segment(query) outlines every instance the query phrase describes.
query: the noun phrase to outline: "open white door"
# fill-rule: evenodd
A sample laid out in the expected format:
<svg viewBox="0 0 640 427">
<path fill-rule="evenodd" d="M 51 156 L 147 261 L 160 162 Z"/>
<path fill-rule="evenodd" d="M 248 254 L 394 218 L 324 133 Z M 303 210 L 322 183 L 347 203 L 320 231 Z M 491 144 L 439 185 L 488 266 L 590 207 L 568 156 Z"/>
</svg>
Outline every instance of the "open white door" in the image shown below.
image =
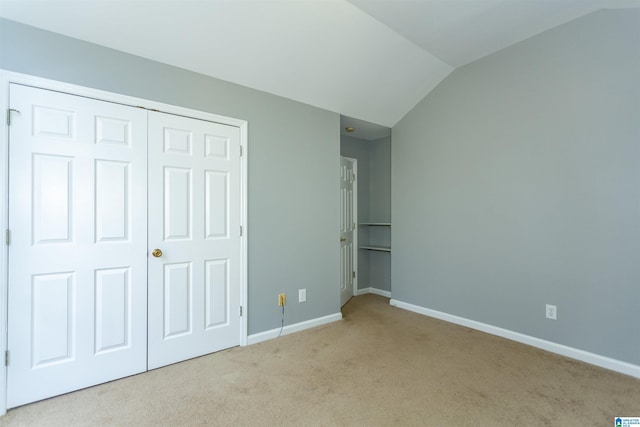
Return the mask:
<svg viewBox="0 0 640 427">
<path fill-rule="evenodd" d="M 10 166 L 9 226 L 11 230 L 8 273 L 8 346 L 10 357 L 7 374 L 7 404 L 9 408 L 146 370 L 147 285 L 146 230 L 146 110 L 14 84 L 10 84 L 10 108 L 20 111 L 13 114 L 10 129 Z"/>
<path fill-rule="evenodd" d="M 345 304 L 354 294 L 354 288 L 356 285 L 355 261 L 357 242 L 356 226 L 357 216 L 357 193 L 356 174 L 357 160 L 344 157 L 341 157 L 341 182 L 340 180 L 341 209 L 340 250 L 341 248 L 340 263 L 341 274 L 340 284 L 341 306 Z"/>
<path fill-rule="evenodd" d="M 240 173 L 240 130 L 236 127 L 150 111 L 149 116 L 149 276 L 149 369 L 155 368 L 234 346 L 240 344 Z"/>
</svg>

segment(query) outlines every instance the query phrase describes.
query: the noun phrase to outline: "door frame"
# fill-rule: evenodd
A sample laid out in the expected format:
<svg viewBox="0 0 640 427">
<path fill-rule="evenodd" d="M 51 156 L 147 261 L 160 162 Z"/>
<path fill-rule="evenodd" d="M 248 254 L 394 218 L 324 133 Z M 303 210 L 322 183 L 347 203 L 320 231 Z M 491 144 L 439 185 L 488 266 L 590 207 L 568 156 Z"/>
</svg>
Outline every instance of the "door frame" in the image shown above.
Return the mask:
<svg viewBox="0 0 640 427">
<path fill-rule="evenodd" d="M 353 252 L 353 263 L 356 274 L 353 281 L 353 296 L 357 296 L 358 294 L 359 265 L 359 256 L 360 252 L 358 244 L 359 226 L 358 194 L 358 159 L 356 158 L 340 155 L 340 157 L 348 160 L 353 163 L 353 172 L 354 176 L 353 187 L 353 210 L 355 225 L 353 240 L 354 251 Z"/>
<path fill-rule="evenodd" d="M 0 134 L 0 230 L 8 230 L 8 203 L 9 197 L 8 166 L 8 144 L 9 130 L 6 117 L 9 107 L 9 87 L 11 83 L 21 84 L 99 100 L 164 112 L 172 114 L 234 126 L 240 129 L 241 156 L 240 161 L 240 224 L 242 228 L 240 239 L 240 300 L 242 311 L 240 332 L 240 346 L 248 346 L 248 198 L 248 121 L 158 102 L 57 81 L 25 74 L 0 69 L 0 104 L 2 108 L 2 124 Z M 0 356 L 5 355 L 7 350 L 8 324 L 8 245 L 4 242 L 0 247 Z M 0 416 L 6 414 L 7 406 L 7 366 L 0 362 Z"/>
</svg>

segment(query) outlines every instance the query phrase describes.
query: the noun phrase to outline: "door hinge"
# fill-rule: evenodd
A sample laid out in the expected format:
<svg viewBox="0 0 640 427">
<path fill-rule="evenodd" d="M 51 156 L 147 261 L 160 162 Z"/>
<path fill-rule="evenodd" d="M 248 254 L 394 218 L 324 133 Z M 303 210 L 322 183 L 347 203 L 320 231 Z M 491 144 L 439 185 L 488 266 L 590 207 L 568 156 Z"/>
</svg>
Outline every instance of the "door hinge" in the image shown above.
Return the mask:
<svg viewBox="0 0 640 427">
<path fill-rule="evenodd" d="M 9 352 L 7 349 L 5 352 L 5 366 L 8 366 L 9 364 Z"/>
<path fill-rule="evenodd" d="M 240 156 L 243 156 L 243 148 L 240 144 L 240 148 L 239 146 L 240 150 Z"/>
<path fill-rule="evenodd" d="M 7 110 L 7 114 L 6 118 L 7 126 L 10 126 L 11 124 L 11 114 L 12 112 L 16 112 L 16 113 L 20 114 L 20 111 L 16 109 L 11 109 L 11 108 Z"/>
<path fill-rule="evenodd" d="M 239 312 L 241 318 L 243 315 L 243 307 L 241 306 L 239 308 Z"/>
<path fill-rule="evenodd" d="M 355 278 L 356 277 L 356 273 L 354 270 L 352 273 L 352 278 Z"/>
<path fill-rule="evenodd" d="M 244 227 L 240 226 L 240 236 L 243 236 L 243 228 Z"/>
<path fill-rule="evenodd" d="M 8 228 L 6 231 L 6 245 L 10 245 L 10 231 Z"/>
</svg>

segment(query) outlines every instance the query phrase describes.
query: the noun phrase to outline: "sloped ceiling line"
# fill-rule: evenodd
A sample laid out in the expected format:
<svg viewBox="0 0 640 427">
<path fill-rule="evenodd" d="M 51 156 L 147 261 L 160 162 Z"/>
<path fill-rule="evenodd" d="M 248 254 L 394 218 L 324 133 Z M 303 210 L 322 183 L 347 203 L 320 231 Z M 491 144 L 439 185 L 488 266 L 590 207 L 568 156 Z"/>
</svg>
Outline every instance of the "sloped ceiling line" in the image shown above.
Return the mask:
<svg viewBox="0 0 640 427">
<path fill-rule="evenodd" d="M 148 0 L 0 0 L 0 17 L 16 21 L 291 99 L 383 126 L 392 127 L 455 68 L 560 24 L 606 6 L 640 7 L 639 0 L 377 0 Z"/>
</svg>

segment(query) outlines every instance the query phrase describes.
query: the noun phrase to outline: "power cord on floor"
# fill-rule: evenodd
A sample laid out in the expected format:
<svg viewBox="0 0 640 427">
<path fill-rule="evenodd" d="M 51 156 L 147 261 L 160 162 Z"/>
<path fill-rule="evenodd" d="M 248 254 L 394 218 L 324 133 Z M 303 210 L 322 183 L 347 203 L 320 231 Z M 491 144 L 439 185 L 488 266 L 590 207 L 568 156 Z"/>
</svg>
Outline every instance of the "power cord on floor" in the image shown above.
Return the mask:
<svg viewBox="0 0 640 427">
<path fill-rule="evenodd" d="M 283 331 L 284 323 L 285 306 L 283 303 L 282 308 L 281 326 L 281 327 L 280 331 L 278 335 L 278 337 L 280 337 Z"/>
</svg>

